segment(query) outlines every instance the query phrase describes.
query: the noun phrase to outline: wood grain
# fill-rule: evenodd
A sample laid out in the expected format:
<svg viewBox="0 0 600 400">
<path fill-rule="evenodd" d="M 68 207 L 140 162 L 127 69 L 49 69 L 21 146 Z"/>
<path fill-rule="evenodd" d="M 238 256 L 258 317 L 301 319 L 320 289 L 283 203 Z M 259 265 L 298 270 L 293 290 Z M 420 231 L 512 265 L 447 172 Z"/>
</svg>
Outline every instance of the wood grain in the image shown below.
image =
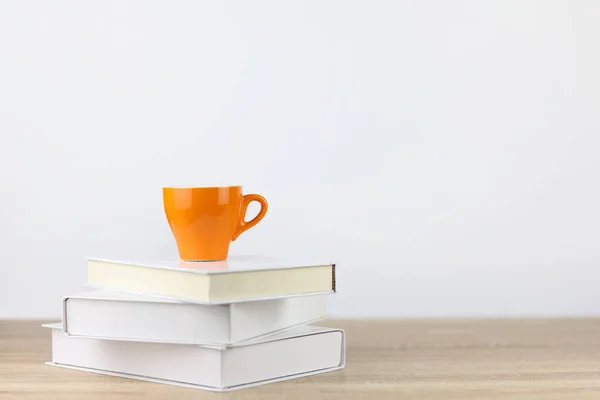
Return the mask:
<svg viewBox="0 0 600 400">
<path fill-rule="evenodd" d="M 537 320 L 379 320 L 329 321 L 326 325 L 344 328 L 347 335 L 348 364 L 345 370 L 223 394 L 219 394 L 58 368 L 43 365 L 50 359 L 50 331 L 40 327 L 41 321 L 0 321 L 0 399 L 107 399 L 220 399 L 277 400 L 364 399 L 373 397 L 377 400 L 390 399 L 435 400 L 505 399 L 536 400 L 543 399 L 600 400 L 600 319 L 543 319 Z"/>
</svg>

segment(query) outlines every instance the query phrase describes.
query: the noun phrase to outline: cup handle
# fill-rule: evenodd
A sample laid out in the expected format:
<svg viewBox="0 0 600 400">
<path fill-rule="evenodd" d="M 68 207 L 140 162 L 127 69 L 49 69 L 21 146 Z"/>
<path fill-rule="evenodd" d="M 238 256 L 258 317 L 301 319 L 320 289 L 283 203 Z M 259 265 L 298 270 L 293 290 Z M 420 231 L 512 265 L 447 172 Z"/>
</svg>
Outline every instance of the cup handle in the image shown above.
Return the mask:
<svg viewBox="0 0 600 400">
<path fill-rule="evenodd" d="M 262 220 L 266 213 L 268 208 L 268 204 L 266 200 L 263 196 L 256 194 L 249 194 L 243 196 L 240 215 L 240 220 L 236 231 L 233 236 L 231 240 L 234 241 L 238 238 L 240 234 L 253 227 L 257 224 Z M 246 222 L 245 217 L 247 210 L 248 206 L 252 201 L 256 201 L 260 203 L 261 208 L 257 215 L 251 220 Z"/>
</svg>

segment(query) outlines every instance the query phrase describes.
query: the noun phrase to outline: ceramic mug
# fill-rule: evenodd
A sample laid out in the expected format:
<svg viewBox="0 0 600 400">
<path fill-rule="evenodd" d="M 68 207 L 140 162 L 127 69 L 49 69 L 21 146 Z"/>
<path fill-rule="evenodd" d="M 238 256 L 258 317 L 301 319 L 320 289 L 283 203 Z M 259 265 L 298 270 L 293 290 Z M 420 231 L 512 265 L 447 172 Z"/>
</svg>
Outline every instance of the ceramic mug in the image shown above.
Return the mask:
<svg viewBox="0 0 600 400">
<path fill-rule="evenodd" d="M 256 194 L 242 195 L 242 186 L 216 186 L 212 187 L 163 187 L 163 198 L 165 214 L 176 242 L 180 258 L 185 261 L 221 261 L 227 258 L 231 240 L 235 241 L 240 234 L 253 227 L 261 221 L 267 212 L 268 204 L 263 196 Z M 257 201 L 261 206 L 259 213 L 251 221 L 245 221 L 245 216 L 248 206 L 252 201 Z"/>
</svg>

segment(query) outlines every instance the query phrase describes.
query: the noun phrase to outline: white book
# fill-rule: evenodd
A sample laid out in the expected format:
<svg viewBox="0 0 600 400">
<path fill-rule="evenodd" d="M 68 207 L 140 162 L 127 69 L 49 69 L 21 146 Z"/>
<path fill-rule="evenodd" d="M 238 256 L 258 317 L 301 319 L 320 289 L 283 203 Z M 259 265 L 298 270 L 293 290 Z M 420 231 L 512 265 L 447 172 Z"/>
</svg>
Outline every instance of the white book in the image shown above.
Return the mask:
<svg viewBox="0 0 600 400">
<path fill-rule="evenodd" d="M 95 289 L 106 289 L 135 294 L 139 294 L 205 304 L 220 304 L 315 294 L 335 293 L 336 289 L 335 268 L 334 263 L 245 256 L 247 257 L 231 257 L 227 261 L 209 262 L 189 262 L 178 260 L 145 260 L 134 261 L 87 258 L 88 286 Z"/>
<path fill-rule="evenodd" d="M 328 295 L 317 295 L 218 305 L 207 305 L 181 302 L 158 298 L 107 291 L 93 291 L 63 297 L 63 330 L 66 335 L 74 336 L 97 337 L 121 340 L 195 344 L 231 344 L 271 334 L 300 325 L 311 323 L 326 317 Z"/>
<path fill-rule="evenodd" d="M 52 361 L 49 365 L 83 370 L 97 373 L 216 391 L 227 391 L 341 369 L 345 363 L 345 344 L 343 330 L 312 326 L 304 326 L 275 335 L 263 340 L 236 346 L 203 346 L 184 344 L 153 343 L 70 337 L 63 335 L 60 324 L 44 325 L 52 329 Z"/>
</svg>

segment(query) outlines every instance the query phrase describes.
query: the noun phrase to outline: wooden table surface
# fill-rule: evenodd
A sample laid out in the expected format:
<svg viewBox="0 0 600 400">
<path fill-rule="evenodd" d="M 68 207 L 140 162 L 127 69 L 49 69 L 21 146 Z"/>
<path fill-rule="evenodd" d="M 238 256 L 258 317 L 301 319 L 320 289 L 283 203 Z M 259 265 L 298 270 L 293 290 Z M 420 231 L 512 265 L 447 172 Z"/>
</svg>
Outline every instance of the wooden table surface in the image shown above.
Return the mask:
<svg viewBox="0 0 600 400">
<path fill-rule="evenodd" d="M 222 394 L 101 375 L 47 366 L 42 363 L 51 359 L 50 331 L 40 327 L 41 321 L 0 321 L 0 399 L 129 399 L 248 399 L 252 400 L 389 399 L 431 400 L 508 399 L 561 399 L 565 400 L 600 399 L 600 319 L 542 319 L 538 320 L 381 320 L 328 321 L 327 325 L 345 328 L 347 336 L 347 365 L 344 370 Z"/>
</svg>

